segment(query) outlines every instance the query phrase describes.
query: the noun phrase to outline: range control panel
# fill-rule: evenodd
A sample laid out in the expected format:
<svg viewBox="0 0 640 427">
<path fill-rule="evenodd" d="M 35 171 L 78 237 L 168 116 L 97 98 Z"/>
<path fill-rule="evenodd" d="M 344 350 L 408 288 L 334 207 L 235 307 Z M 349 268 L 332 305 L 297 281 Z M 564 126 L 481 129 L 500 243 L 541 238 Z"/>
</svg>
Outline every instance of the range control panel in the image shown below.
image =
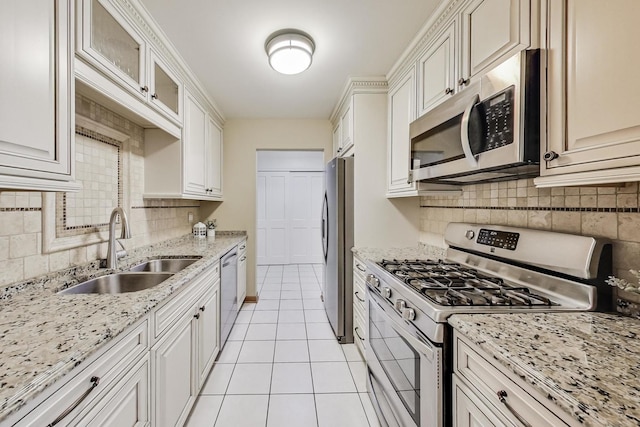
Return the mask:
<svg viewBox="0 0 640 427">
<path fill-rule="evenodd" d="M 480 244 L 510 250 L 514 250 L 516 249 L 519 237 L 519 233 L 500 231 L 481 228 L 478 235 L 476 242 Z"/>
</svg>

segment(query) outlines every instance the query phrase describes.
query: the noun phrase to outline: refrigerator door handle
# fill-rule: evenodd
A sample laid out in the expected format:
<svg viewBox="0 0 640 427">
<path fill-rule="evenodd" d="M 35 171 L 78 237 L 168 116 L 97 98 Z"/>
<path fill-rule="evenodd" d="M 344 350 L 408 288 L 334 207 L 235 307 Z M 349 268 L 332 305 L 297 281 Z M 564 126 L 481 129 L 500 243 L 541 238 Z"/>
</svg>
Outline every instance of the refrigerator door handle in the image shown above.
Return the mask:
<svg viewBox="0 0 640 427">
<path fill-rule="evenodd" d="M 329 216 L 328 207 L 328 202 L 327 193 L 325 192 L 323 203 L 322 222 L 322 235 L 323 253 L 325 262 L 326 264 L 328 253 L 328 237 L 329 231 L 328 229 L 329 225 L 329 221 L 328 214 Z"/>
</svg>

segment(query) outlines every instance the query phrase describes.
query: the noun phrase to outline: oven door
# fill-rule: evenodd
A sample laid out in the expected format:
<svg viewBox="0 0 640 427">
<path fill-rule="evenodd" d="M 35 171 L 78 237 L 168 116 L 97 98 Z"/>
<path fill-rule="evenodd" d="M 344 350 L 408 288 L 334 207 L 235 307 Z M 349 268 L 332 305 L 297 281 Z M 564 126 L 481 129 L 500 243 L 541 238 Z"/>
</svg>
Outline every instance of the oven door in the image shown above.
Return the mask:
<svg viewBox="0 0 640 427">
<path fill-rule="evenodd" d="M 369 344 L 366 350 L 368 369 L 369 392 L 380 422 L 383 426 L 396 427 L 424 426 L 437 427 L 443 426 L 443 393 L 442 348 L 435 346 L 411 324 L 404 321 L 392 307 L 373 292 L 369 291 L 368 296 L 369 324 Z"/>
</svg>

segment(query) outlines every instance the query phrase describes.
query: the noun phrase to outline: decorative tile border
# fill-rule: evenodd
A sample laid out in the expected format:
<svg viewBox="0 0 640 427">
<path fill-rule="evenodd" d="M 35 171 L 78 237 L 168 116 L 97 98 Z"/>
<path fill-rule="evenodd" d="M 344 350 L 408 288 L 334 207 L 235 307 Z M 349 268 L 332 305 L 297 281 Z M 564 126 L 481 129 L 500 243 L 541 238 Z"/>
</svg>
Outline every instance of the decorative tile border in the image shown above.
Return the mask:
<svg viewBox="0 0 640 427">
<path fill-rule="evenodd" d="M 39 207 L 13 207 L 11 208 L 0 208 L 0 212 L 16 212 L 21 211 L 19 212 L 34 211 L 40 211 L 43 209 Z"/>
<path fill-rule="evenodd" d="M 490 206 L 459 206 L 437 205 L 421 205 L 421 208 L 455 209 L 466 209 L 502 210 L 521 211 L 552 211 L 575 212 L 597 212 L 620 213 L 640 213 L 640 208 L 621 207 L 617 208 L 609 207 L 558 207 L 538 206 L 520 207 Z"/>
<path fill-rule="evenodd" d="M 199 206 L 197 205 L 187 205 L 183 206 L 132 206 L 131 209 L 167 209 L 186 208 L 199 208 Z"/>
</svg>

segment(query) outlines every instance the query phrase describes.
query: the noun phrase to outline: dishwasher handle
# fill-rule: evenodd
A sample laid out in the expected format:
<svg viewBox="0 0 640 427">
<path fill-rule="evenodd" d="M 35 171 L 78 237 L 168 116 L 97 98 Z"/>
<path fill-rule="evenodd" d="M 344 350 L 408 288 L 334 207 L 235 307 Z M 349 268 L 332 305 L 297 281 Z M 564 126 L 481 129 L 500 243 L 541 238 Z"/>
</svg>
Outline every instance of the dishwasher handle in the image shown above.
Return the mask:
<svg viewBox="0 0 640 427">
<path fill-rule="evenodd" d="M 233 259 L 237 258 L 237 253 L 233 252 L 235 253 L 225 256 L 222 260 L 223 263 L 222 266 L 225 267 L 229 265 L 233 263 L 232 262 L 231 260 L 235 260 Z"/>
</svg>

